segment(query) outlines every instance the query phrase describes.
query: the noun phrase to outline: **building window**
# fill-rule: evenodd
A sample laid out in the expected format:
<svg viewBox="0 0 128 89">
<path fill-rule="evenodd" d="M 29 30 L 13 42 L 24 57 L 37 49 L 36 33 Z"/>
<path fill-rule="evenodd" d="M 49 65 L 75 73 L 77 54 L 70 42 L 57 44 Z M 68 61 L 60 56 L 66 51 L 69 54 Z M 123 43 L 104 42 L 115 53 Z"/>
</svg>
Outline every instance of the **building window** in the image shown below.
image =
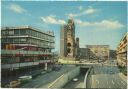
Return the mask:
<svg viewBox="0 0 128 89">
<path fill-rule="evenodd" d="M 38 35 L 38 32 L 35 32 L 35 37 L 39 36 Z"/>
<path fill-rule="evenodd" d="M 8 30 L 3 30 L 1 34 L 4 35 L 8 35 Z"/>
<path fill-rule="evenodd" d="M 42 33 L 41 33 L 41 37 L 42 39 L 44 34 Z"/>
<path fill-rule="evenodd" d="M 71 53 L 71 49 L 69 47 L 67 50 L 67 53 Z"/>
<path fill-rule="evenodd" d="M 37 37 L 40 38 L 41 38 L 41 33 L 38 33 Z"/>
<path fill-rule="evenodd" d="M 31 43 L 34 44 L 35 44 L 35 39 L 31 39 Z"/>
<path fill-rule="evenodd" d="M 70 47 L 71 47 L 71 43 L 67 43 L 67 46 Z"/>
<path fill-rule="evenodd" d="M 26 30 L 25 29 L 21 29 L 20 31 L 20 35 L 26 35 Z"/>
<path fill-rule="evenodd" d="M 33 37 L 34 35 L 34 31 L 32 29 L 31 33 Z"/>
<path fill-rule="evenodd" d="M 29 29 L 28 31 L 28 35 L 31 36 L 32 36 L 32 30 Z"/>
<path fill-rule="evenodd" d="M 19 29 L 15 29 L 17 30 L 14 30 L 14 34 L 17 35 L 19 35 Z"/>
<path fill-rule="evenodd" d="M 45 37 L 44 36 L 46 35 L 42 34 L 41 33 L 41 38 L 44 39 Z"/>
<path fill-rule="evenodd" d="M 9 35 L 14 35 L 14 30 L 10 30 L 12 31 L 9 31 Z"/>
<path fill-rule="evenodd" d="M 5 34 L 8 35 L 8 31 L 5 31 Z"/>
<path fill-rule="evenodd" d="M 16 38 L 15 37 L 14 42 L 19 42 L 19 40 L 20 39 Z"/>
<path fill-rule="evenodd" d="M 9 43 L 13 43 L 13 38 L 9 38 L 8 41 Z"/>
<path fill-rule="evenodd" d="M 29 31 L 29 29 L 25 29 L 26 31 L 26 35 L 30 34 Z"/>
<path fill-rule="evenodd" d="M 0 35 L 6 35 L 6 31 L 2 31 L 2 34 Z"/>
<path fill-rule="evenodd" d="M 3 43 L 7 42 L 7 39 L 6 38 L 2 38 L 1 41 L 1 43 Z"/>
<path fill-rule="evenodd" d="M 22 42 L 26 41 L 26 38 L 21 38 L 20 42 L 21 41 Z"/>
</svg>

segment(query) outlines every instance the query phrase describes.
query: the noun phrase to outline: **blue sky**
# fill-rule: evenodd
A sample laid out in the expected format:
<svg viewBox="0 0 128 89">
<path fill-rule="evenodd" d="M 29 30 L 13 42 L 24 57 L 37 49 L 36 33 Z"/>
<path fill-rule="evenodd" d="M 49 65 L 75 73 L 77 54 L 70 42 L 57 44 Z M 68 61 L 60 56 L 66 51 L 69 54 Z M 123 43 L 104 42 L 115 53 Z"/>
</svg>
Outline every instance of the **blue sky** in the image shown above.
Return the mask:
<svg viewBox="0 0 128 89">
<path fill-rule="evenodd" d="M 127 31 L 127 17 L 126 19 L 127 13 L 127 6 L 126 2 L 111 2 L 113 1 L 105 2 L 94 2 L 82 1 L 76 2 L 70 1 L 66 2 L 62 1 L 61 2 L 53 1 L 2 1 L 1 6 L 2 6 L 1 11 L 2 12 L 1 16 L 2 22 L 2 26 L 20 26 L 29 25 L 33 27 L 39 28 L 41 30 L 45 30 L 45 31 L 49 30 L 54 31 L 55 35 L 55 50 L 59 51 L 60 43 L 60 29 L 61 25 L 66 24 L 66 23 L 69 18 L 73 18 L 75 22 L 75 28 L 76 26 L 75 32 L 76 32 L 75 36 L 80 38 L 80 47 L 85 47 L 85 45 L 97 45 L 95 44 L 102 45 L 110 45 L 111 50 L 112 49 L 116 49 L 117 45 L 118 45 L 120 40 Z"/>
</svg>

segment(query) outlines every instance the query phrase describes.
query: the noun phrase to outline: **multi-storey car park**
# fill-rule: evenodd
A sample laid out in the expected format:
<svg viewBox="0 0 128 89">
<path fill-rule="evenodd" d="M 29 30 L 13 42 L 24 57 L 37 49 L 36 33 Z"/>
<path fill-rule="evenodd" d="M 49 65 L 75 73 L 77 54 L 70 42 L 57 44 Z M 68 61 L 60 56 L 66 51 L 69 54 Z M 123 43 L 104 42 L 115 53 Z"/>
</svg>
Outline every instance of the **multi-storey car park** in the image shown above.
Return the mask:
<svg viewBox="0 0 128 89">
<path fill-rule="evenodd" d="M 2 82 L 9 82 L 15 79 L 15 78 L 11 76 L 21 76 L 23 72 L 24 73 L 29 72 L 33 70 L 44 69 L 46 70 L 51 67 L 51 66 L 54 62 L 53 55 L 54 54 L 52 50 L 54 50 L 54 42 L 55 44 L 54 37 L 55 37 L 53 32 L 47 31 L 49 32 L 43 32 L 37 29 L 27 26 L 24 27 L 6 27 L 2 28 L 1 33 L 1 65 L 2 73 L 1 71 Z M 7 80 L 9 81 L 4 81 Z M 35 71 L 34 73 L 36 73 Z"/>
<path fill-rule="evenodd" d="M 128 34 L 127 32 L 121 40 L 117 48 L 117 61 L 119 66 L 124 67 L 126 68 L 127 66 L 127 38 L 128 40 L 127 36 Z"/>
</svg>

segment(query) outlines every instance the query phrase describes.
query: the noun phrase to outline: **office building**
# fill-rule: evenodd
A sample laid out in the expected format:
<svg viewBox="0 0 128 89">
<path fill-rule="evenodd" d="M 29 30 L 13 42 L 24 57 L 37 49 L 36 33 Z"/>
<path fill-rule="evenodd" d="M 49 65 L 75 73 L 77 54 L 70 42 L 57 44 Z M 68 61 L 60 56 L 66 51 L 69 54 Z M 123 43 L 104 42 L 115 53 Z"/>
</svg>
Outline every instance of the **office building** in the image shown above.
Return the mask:
<svg viewBox="0 0 128 89">
<path fill-rule="evenodd" d="M 2 77 L 2 81 L 3 83 L 3 79 L 7 78 L 8 80 L 9 78 L 9 76 L 13 75 L 18 76 L 18 74 L 22 72 L 18 70 L 24 69 L 22 70 L 28 72 L 31 70 L 34 70 L 38 68 L 40 68 L 46 70 L 51 67 L 51 66 L 54 62 L 53 58 L 53 54 L 52 50 L 54 50 L 54 43 L 55 45 L 54 37 L 55 37 L 53 32 L 47 31 L 49 32 L 44 32 L 39 30 L 39 29 L 34 28 L 27 26 L 23 26 L 25 27 L 6 27 L 2 28 L 1 33 L 1 61 Z M 9 83 L 11 81 L 10 79 Z"/>
</svg>

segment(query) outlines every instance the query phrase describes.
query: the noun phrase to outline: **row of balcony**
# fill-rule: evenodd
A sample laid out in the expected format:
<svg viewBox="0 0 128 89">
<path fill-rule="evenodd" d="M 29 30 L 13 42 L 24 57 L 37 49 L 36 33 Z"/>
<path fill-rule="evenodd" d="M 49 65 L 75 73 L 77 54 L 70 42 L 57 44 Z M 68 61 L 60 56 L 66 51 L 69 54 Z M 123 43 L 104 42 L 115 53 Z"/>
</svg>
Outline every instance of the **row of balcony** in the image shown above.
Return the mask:
<svg viewBox="0 0 128 89">
<path fill-rule="evenodd" d="M 122 48 L 124 49 L 117 50 L 117 54 L 123 53 L 127 52 L 127 48 Z"/>
<path fill-rule="evenodd" d="M 21 63 L 7 64 L 1 64 L 1 68 L 4 69 L 12 69 L 12 70 L 17 68 L 29 66 L 39 65 L 39 63 L 44 63 L 53 62 L 53 60 L 38 60 L 40 61 L 33 62 L 29 62 Z"/>
<path fill-rule="evenodd" d="M 35 55 L 48 54 L 50 55 L 54 53 L 48 52 L 36 51 L 31 51 L 19 50 L 1 50 L 1 54 L 13 54 L 11 55 L 20 54 L 26 55 L 27 54 Z"/>
</svg>

